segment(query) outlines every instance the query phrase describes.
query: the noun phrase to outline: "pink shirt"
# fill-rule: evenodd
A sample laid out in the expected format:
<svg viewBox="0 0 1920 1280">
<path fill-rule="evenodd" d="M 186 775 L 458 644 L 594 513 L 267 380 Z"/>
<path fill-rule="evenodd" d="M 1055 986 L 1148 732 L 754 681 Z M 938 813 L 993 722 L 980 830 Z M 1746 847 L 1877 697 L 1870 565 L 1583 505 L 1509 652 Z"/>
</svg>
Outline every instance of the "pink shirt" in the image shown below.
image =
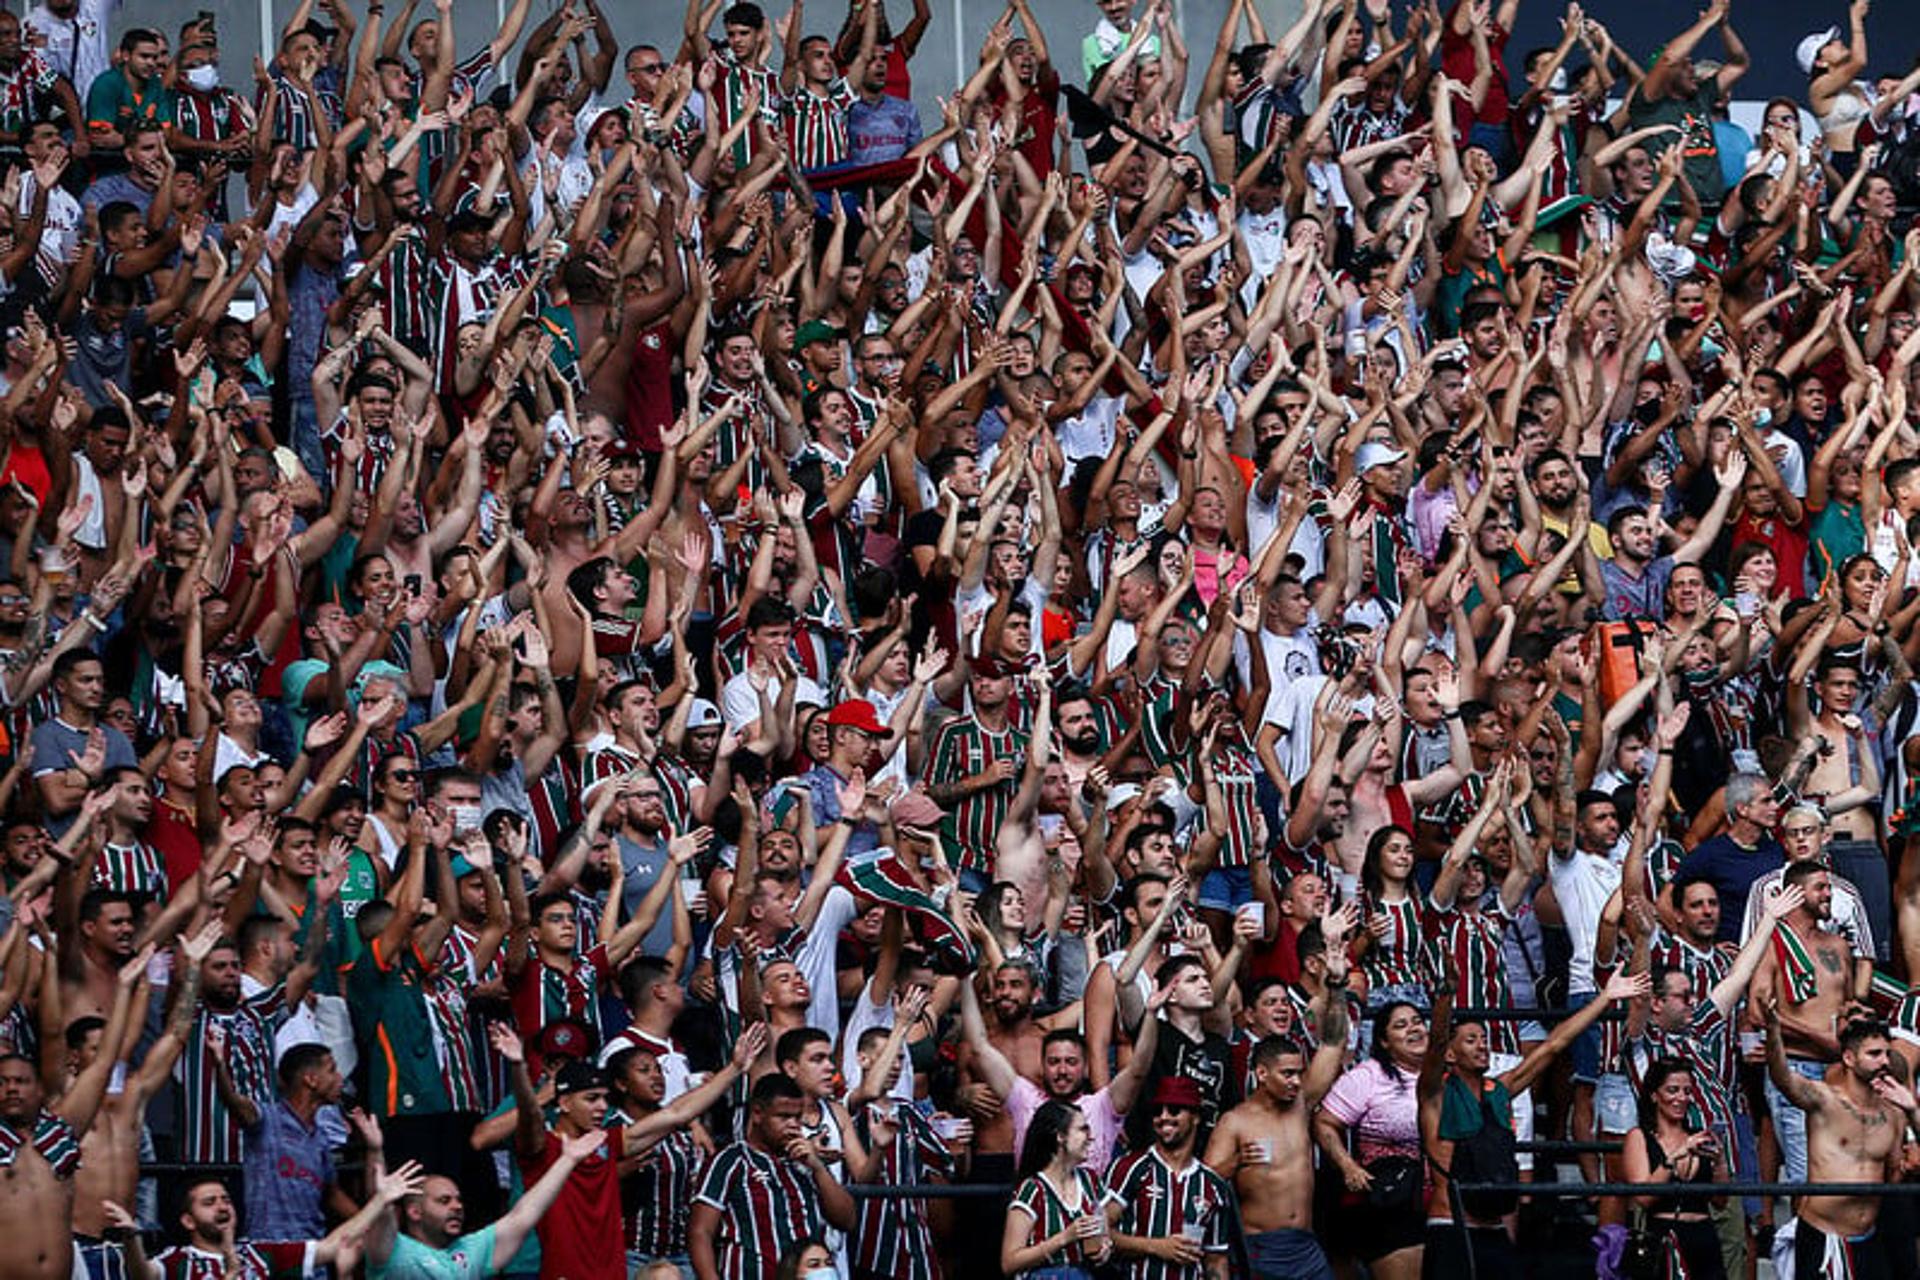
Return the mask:
<svg viewBox="0 0 1920 1280">
<path fill-rule="evenodd" d="M 1322 1102 L 1322 1108 L 1349 1129 L 1359 1158 L 1364 1161 L 1380 1154 L 1418 1154 L 1420 1150 L 1416 1078 L 1410 1073 L 1390 1073 L 1370 1057 L 1343 1074 Z"/>
<path fill-rule="evenodd" d="M 1098 1178 L 1103 1178 L 1112 1160 L 1116 1143 L 1122 1131 L 1123 1117 L 1115 1108 L 1108 1087 L 1095 1093 L 1082 1095 L 1074 1101 L 1087 1121 L 1091 1132 L 1089 1151 L 1084 1166 Z M 1024 1077 L 1017 1077 L 1005 1105 L 1014 1127 L 1014 1151 L 1017 1159 L 1024 1146 L 1027 1130 L 1038 1109 L 1049 1099 L 1045 1091 Z"/>
</svg>

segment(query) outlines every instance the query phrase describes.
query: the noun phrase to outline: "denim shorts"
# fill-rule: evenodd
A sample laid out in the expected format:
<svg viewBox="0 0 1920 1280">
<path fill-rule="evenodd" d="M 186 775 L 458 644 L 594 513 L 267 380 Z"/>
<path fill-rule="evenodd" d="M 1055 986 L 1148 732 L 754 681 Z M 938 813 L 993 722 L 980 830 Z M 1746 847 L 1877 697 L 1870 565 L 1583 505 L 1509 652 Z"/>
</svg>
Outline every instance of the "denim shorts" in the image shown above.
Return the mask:
<svg viewBox="0 0 1920 1280">
<path fill-rule="evenodd" d="M 1249 867 L 1217 868 L 1208 872 L 1201 881 L 1197 901 L 1200 908 L 1234 913 L 1242 905 L 1254 901 Z"/>
<path fill-rule="evenodd" d="M 1637 1099 L 1631 1083 L 1625 1075 L 1617 1072 L 1607 1072 L 1599 1076 L 1595 1087 L 1594 1110 L 1596 1135 L 1624 1136 L 1638 1125 Z"/>
</svg>

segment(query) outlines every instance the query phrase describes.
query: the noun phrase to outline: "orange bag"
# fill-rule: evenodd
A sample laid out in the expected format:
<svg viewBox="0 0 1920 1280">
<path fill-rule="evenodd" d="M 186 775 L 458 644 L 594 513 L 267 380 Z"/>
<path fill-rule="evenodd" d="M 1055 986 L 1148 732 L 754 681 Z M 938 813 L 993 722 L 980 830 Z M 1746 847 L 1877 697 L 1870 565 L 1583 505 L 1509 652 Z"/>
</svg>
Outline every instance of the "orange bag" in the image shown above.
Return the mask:
<svg viewBox="0 0 1920 1280">
<path fill-rule="evenodd" d="M 1641 661 L 1646 643 L 1656 632 L 1656 624 L 1644 618 L 1620 621 L 1595 623 L 1587 638 L 1589 667 L 1597 679 L 1602 705 L 1611 708 L 1643 675 Z"/>
</svg>

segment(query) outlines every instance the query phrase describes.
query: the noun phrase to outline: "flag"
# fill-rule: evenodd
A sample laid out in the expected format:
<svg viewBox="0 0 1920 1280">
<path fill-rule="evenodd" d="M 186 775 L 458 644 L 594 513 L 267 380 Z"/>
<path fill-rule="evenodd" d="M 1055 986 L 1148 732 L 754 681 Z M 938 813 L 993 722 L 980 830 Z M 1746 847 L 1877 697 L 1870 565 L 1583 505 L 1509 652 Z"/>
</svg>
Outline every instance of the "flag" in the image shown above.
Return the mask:
<svg viewBox="0 0 1920 1280">
<path fill-rule="evenodd" d="M 883 847 L 867 857 L 843 865 L 836 880 L 856 895 L 899 908 L 931 955 L 936 971 L 959 974 L 971 973 L 978 957 L 971 942 L 909 873 L 896 851 Z"/>
</svg>

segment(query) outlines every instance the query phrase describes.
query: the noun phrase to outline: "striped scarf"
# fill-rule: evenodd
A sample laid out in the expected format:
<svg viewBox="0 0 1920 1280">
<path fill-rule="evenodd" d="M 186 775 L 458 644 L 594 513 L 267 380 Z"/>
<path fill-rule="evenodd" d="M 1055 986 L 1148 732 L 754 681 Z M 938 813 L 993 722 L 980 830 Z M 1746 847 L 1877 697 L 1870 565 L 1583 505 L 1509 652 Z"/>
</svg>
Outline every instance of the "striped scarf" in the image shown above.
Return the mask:
<svg viewBox="0 0 1920 1280">
<path fill-rule="evenodd" d="M 972 942 L 953 923 L 929 894 L 920 888 L 893 850 L 882 849 L 870 857 L 843 865 L 837 881 L 853 893 L 901 909 L 932 953 L 937 971 L 951 973 L 971 973 L 977 958 Z"/>
<path fill-rule="evenodd" d="M 0 1122 L 0 1168 L 11 1168 L 22 1148 L 28 1144 L 41 1154 L 58 1179 L 69 1179 L 77 1170 L 80 1160 L 80 1136 L 69 1122 L 55 1113 L 43 1110 L 35 1119 L 30 1135 L 23 1135 L 7 1124 Z"/>
<path fill-rule="evenodd" d="M 1796 1004 L 1803 1003 L 1813 998 L 1818 993 L 1818 981 L 1811 952 L 1784 920 L 1776 924 L 1772 942 L 1773 953 L 1786 982 L 1789 999 Z"/>
</svg>

